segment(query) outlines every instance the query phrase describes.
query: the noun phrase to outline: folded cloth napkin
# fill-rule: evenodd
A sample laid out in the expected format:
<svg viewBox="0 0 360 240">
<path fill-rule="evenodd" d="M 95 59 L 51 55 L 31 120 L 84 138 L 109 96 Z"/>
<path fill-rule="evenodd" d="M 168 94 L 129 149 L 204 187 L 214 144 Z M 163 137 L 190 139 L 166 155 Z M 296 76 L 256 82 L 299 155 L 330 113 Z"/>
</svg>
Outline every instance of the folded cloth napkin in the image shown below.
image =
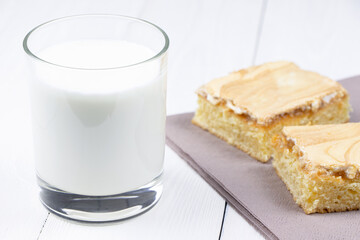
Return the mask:
<svg viewBox="0 0 360 240">
<path fill-rule="evenodd" d="M 267 239 L 360 239 L 360 234 L 358 229 L 360 225 L 360 211 L 355 211 L 334 213 L 306 215 L 303 211 L 293 200 L 285 185 L 276 174 L 270 162 L 262 163 L 253 159 L 245 153 L 191 123 L 194 112 L 168 116 L 166 130 L 167 144 L 211 185 L 230 204 Z M 360 76 L 342 80 L 341 84 L 346 88 L 350 95 L 350 100 L 353 110 L 351 117 L 352 122 L 360 120 Z"/>
</svg>

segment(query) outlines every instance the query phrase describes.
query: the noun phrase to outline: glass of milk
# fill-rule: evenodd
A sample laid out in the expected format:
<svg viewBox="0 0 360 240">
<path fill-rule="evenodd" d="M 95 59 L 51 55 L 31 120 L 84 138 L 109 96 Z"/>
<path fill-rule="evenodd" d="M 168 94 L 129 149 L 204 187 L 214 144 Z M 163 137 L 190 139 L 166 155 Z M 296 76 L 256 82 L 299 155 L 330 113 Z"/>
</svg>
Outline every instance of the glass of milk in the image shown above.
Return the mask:
<svg viewBox="0 0 360 240">
<path fill-rule="evenodd" d="M 82 221 L 103 222 L 124 219 L 137 215 L 153 207 L 160 198 L 162 191 L 161 177 L 163 169 L 165 138 L 167 55 L 169 40 L 165 32 L 153 24 L 143 20 L 129 17 L 113 15 L 80 15 L 53 20 L 36 27 L 26 35 L 23 45 L 29 59 L 30 67 L 29 82 L 31 98 L 35 162 L 41 201 L 50 211 L 64 217 Z"/>
</svg>

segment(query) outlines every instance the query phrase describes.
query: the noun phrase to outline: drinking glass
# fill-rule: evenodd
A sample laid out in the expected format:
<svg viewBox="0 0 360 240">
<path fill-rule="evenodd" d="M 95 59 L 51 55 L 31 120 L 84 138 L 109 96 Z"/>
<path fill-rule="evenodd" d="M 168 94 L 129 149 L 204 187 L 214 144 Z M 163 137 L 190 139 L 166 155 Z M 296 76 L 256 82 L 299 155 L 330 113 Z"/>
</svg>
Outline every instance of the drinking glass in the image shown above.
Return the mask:
<svg viewBox="0 0 360 240">
<path fill-rule="evenodd" d="M 81 221 L 102 222 L 124 219 L 143 213 L 157 203 L 162 193 L 162 180 L 165 140 L 167 53 L 169 45 L 169 38 L 162 29 L 147 21 L 131 17 L 115 15 L 78 15 L 53 20 L 37 26 L 27 34 L 23 42 L 23 46 L 29 61 L 29 85 L 31 100 L 34 154 L 37 178 L 40 189 L 40 199 L 44 206 L 52 212 L 64 217 Z"/>
</svg>

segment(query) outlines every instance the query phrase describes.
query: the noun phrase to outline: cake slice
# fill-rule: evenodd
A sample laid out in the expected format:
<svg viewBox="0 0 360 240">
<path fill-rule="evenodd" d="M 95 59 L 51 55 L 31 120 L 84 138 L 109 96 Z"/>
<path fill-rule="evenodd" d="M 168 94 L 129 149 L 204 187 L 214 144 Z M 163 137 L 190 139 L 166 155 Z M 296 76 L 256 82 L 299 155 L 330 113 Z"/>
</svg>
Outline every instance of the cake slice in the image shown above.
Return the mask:
<svg viewBox="0 0 360 240">
<path fill-rule="evenodd" d="M 276 150 L 274 156 L 273 165 L 277 173 L 284 182 L 291 193 L 296 203 L 300 205 L 307 214 L 318 212 L 323 213 L 360 209 L 360 123 L 345 123 L 347 124 L 307 126 L 296 126 L 284 127 L 281 135 L 274 137 L 273 142 Z"/>
<path fill-rule="evenodd" d="M 271 140 L 274 135 L 279 134 L 284 126 L 318 124 L 343 123 L 349 121 L 349 110 L 348 95 L 345 89 L 337 82 L 313 72 L 303 70 L 291 62 L 282 61 L 269 63 L 234 72 L 225 77 L 215 79 L 197 90 L 198 98 L 198 107 L 192 122 L 222 139 L 244 151 L 260 161 L 265 162 L 271 158 L 273 151 Z"/>
</svg>

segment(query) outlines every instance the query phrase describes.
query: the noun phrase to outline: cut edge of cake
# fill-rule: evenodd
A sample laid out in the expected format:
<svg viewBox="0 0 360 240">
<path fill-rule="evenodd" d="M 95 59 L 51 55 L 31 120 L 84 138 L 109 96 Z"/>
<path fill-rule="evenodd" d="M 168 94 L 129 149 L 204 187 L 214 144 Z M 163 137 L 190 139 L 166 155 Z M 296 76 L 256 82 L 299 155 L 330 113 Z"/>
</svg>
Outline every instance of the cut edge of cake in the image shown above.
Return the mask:
<svg viewBox="0 0 360 240">
<path fill-rule="evenodd" d="M 331 104 L 327 105 L 315 112 L 308 111 L 292 116 L 284 116 L 280 119 L 271 125 L 266 126 L 260 125 L 250 119 L 246 116 L 237 114 L 223 104 L 213 105 L 200 95 L 198 98 L 198 107 L 192 120 L 192 123 L 208 131 L 221 139 L 245 152 L 254 158 L 262 162 L 266 162 L 271 159 L 273 152 L 273 147 L 271 143 L 272 137 L 280 132 L 284 126 L 295 125 L 321 124 L 328 123 L 338 123 L 347 122 L 349 119 L 348 111 L 349 107 L 347 96 L 344 100 L 335 101 Z"/>
<path fill-rule="evenodd" d="M 328 129 L 322 141 L 326 142 L 326 135 L 330 135 L 333 127 L 339 128 L 357 125 L 358 130 L 360 133 L 360 123 L 348 123 L 344 124 L 316 126 L 302 126 L 285 127 L 281 134 L 273 137 L 272 143 L 276 149 L 272 163 L 275 169 L 277 174 L 285 184 L 292 195 L 295 202 L 303 209 L 306 214 L 317 213 L 338 212 L 343 211 L 356 210 L 360 209 L 360 168 L 359 164 L 341 165 L 341 161 L 336 164 L 337 160 L 332 164 L 316 164 L 308 159 L 307 153 L 299 143 L 291 135 L 286 132 L 287 129 L 296 128 L 300 130 L 307 129 L 306 131 L 312 131 L 316 128 Z M 360 136 L 353 141 L 360 142 Z M 360 153 L 360 149 L 357 147 L 357 153 Z"/>
</svg>

